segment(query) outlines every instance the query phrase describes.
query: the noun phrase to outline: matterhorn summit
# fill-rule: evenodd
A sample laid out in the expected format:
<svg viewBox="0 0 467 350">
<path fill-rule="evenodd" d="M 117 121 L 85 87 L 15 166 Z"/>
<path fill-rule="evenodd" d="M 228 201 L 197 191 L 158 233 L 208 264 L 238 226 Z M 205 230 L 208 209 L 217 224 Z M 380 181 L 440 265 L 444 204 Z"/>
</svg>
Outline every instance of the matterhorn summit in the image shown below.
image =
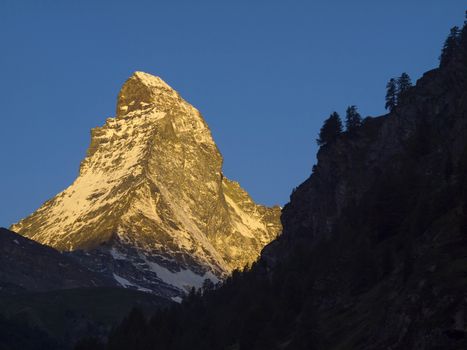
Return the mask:
<svg viewBox="0 0 467 350">
<path fill-rule="evenodd" d="M 91 269 L 108 274 L 123 286 L 175 297 L 193 286 L 200 287 L 206 278 L 215 282 L 224 277 L 234 269 L 241 268 L 257 259 L 262 248 L 277 236 L 281 229 L 279 207 L 269 208 L 255 204 L 248 194 L 236 183 L 225 178 L 222 173 L 222 157 L 212 138 L 209 128 L 200 113 L 160 78 L 141 72 L 135 72 L 124 84 L 119 94 L 115 118 L 108 118 L 104 126 L 92 129 L 90 146 L 80 168 L 79 175 L 72 185 L 44 204 L 30 216 L 13 225 L 11 229 L 27 237 L 70 254 Z"/>
</svg>

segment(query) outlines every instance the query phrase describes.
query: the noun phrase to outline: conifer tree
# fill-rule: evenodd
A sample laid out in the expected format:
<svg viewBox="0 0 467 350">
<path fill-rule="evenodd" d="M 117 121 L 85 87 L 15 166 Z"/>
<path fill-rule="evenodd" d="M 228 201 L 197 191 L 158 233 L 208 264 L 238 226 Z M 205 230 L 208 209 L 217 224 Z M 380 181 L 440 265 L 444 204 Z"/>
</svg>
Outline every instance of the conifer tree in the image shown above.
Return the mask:
<svg viewBox="0 0 467 350">
<path fill-rule="evenodd" d="M 444 67 L 451 61 L 455 54 L 458 50 L 460 43 L 460 32 L 459 27 L 455 26 L 450 30 L 450 33 L 445 41 L 440 58 L 440 67 Z"/>
<path fill-rule="evenodd" d="M 390 110 L 388 111 L 393 111 L 397 104 L 397 84 L 395 79 L 391 78 L 387 84 L 386 87 L 387 91 L 386 94 L 386 101 L 385 108 Z"/>
<path fill-rule="evenodd" d="M 338 113 L 334 111 L 325 121 L 319 133 L 319 137 L 316 141 L 319 146 L 324 145 L 333 141 L 342 133 L 342 122 Z"/>
<path fill-rule="evenodd" d="M 402 96 L 406 93 L 406 92 L 412 85 L 411 79 L 409 75 L 405 72 L 401 74 L 401 75 L 397 80 L 397 98 L 399 102 L 401 97 Z"/>
<path fill-rule="evenodd" d="M 465 17 L 464 24 L 459 36 L 459 44 L 464 54 L 467 54 L 467 10 L 465 13 Z"/>
<path fill-rule="evenodd" d="M 360 127 L 362 123 L 362 119 L 360 114 L 358 113 L 357 109 L 358 108 L 354 105 L 347 107 L 346 114 L 346 119 L 345 124 L 346 122 L 346 128 L 347 132 L 352 133 L 353 133 Z"/>
</svg>

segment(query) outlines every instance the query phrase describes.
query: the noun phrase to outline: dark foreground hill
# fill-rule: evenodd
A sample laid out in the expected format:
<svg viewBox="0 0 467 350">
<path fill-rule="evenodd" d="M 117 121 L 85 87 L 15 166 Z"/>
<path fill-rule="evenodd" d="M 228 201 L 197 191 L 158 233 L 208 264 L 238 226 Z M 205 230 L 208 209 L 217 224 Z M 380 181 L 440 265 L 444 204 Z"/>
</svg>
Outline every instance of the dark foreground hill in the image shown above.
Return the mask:
<svg viewBox="0 0 467 350">
<path fill-rule="evenodd" d="M 85 268 L 71 257 L 0 227 L 0 349 L 67 349 L 78 339 L 87 336 L 104 337 L 133 307 L 138 306 L 151 313 L 159 308 L 168 306 L 171 302 L 155 295 L 129 289 L 118 288 L 115 281 Z"/>
<path fill-rule="evenodd" d="M 261 260 L 249 271 L 234 273 L 220 289 L 205 291 L 203 296 L 192 293 L 183 304 L 170 311 L 159 312 L 147 320 L 135 310 L 111 335 L 106 349 L 328 349 L 467 349 L 466 313 L 467 309 L 467 30 L 465 26 L 450 48 L 444 52 L 441 67 L 426 73 L 414 86 L 401 95 L 398 103 L 388 115 L 366 119 L 356 131 L 342 133 L 337 139 L 322 146 L 318 154 L 318 162 L 311 176 L 295 190 L 282 215 L 283 235 L 264 249 Z M 80 348 L 105 348 L 95 342 L 89 341 Z"/>
<path fill-rule="evenodd" d="M 71 348 L 78 339 L 91 336 L 98 338 L 104 338 L 113 326 L 117 325 L 135 306 L 145 310 L 148 315 L 160 308 L 165 308 L 171 303 L 167 300 L 152 294 L 116 287 L 99 287 L 97 288 L 78 288 L 35 293 L 27 293 L 0 296 L 0 349 L 48 349 L 46 350 Z"/>
<path fill-rule="evenodd" d="M 100 274 L 91 271 L 87 269 L 70 257 L 61 253 L 54 249 L 40 244 L 6 229 L 0 227 L 0 293 L 17 293 L 23 291 L 32 291 L 36 292 L 60 289 L 65 289 L 83 287 L 118 286 L 115 281 L 107 278 Z"/>
</svg>

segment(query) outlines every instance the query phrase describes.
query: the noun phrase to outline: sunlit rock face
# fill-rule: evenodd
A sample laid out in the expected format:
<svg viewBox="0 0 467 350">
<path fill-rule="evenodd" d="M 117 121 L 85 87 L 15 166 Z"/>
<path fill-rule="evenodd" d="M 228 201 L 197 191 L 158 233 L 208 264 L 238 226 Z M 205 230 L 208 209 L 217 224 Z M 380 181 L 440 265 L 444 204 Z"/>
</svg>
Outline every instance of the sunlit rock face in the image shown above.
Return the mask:
<svg viewBox="0 0 467 350">
<path fill-rule="evenodd" d="M 225 178 L 222 173 L 222 157 L 203 118 L 195 108 L 181 98 L 179 94 L 159 78 L 142 72 L 135 72 L 124 84 L 119 94 L 116 118 L 108 118 L 104 126 L 91 130 L 91 142 L 85 158 L 81 163 L 79 175 L 72 185 L 44 204 L 34 213 L 10 228 L 25 236 L 64 251 L 86 251 L 75 254 L 91 268 L 95 263 L 126 287 L 155 290 L 154 283 L 167 283 L 181 290 L 200 286 L 206 278 L 217 281 L 236 268 L 240 268 L 256 260 L 262 248 L 277 236 L 281 229 L 279 218 L 280 207 L 269 208 L 255 204 L 247 193 L 236 183 Z"/>
</svg>

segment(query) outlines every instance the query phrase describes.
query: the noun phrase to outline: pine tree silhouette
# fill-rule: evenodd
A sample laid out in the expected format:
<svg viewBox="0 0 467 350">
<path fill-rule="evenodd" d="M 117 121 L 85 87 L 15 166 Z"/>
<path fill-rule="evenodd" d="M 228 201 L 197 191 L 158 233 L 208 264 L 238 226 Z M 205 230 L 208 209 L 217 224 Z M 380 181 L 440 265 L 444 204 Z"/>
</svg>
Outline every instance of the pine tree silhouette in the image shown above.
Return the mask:
<svg viewBox="0 0 467 350">
<path fill-rule="evenodd" d="M 385 108 L 390 110 L 388 111 L 393 111 L 397 104 L 397 83 L 395 79 L 391 78 L 387 84 L 386 87 L 387 90 L 386 95 L 386 101 Z"/>
<path fill-rule="evenodd" d="M 347 132 L 351 134 L 355 132 L 361 125 L 362 123 L 362 119 L 360 114 L 358 113 L 357 109 L 358 108 L 354 105 L 347 107 L 346 114 L 346 119 L 345 124 L 346 122 L 346 128 Z"/>
<path fill-rule="evenodd" d="M 405 72 L 401 74 L 401 75 L 397 80 L 397 97 L 398 103 L 405 94 L 412 86 L 411 77 Z"/>
<path fill-rule="evenodd" d="M 448 65 L 458 51 L 460 44 L 460 30 L 457 26 L 451 27 L 450 33 L 445 41 L 440 57 L 440 67 L 444 67 Z"/>
<path fill-rule="evenodd" d="M 342 133 L 342 122 L 338 113 L 337 112 L 333 112 L 328 119 L 326 119 L 319 133 L 319 137 L 316 141 L 319 146 L 321 146 L 333 141 Z"/>
</svg>

